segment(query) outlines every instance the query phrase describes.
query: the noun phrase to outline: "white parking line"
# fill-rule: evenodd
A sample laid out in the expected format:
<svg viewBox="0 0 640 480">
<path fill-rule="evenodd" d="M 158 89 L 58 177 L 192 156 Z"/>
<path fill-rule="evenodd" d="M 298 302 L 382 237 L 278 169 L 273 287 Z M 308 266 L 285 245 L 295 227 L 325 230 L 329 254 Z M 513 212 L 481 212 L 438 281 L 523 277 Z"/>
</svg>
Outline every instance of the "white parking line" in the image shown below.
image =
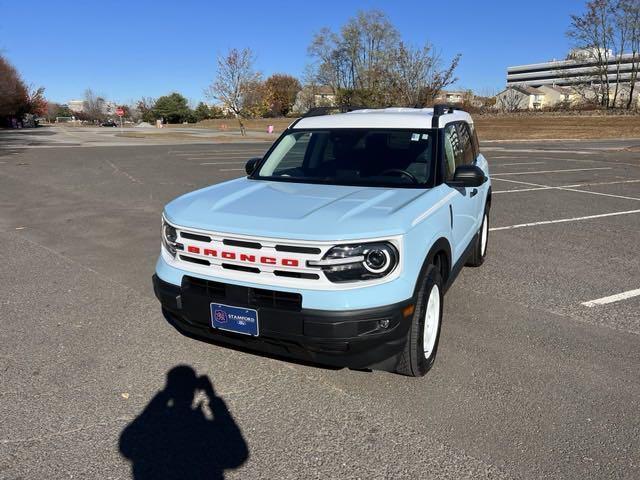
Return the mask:
<svg viewBox="0 0 640 480">
<path fill-rule="evenodd" d="M 625 215 L 629 214 L 640 213 L 640 210 L 632 210 L 630 211 L 616 212 L 594 215 L 587 216 L 545 221 L 534 222 L 501 227 L 496 227 L 490 228 L 490 231 L 495 231 L 516 229 L 535 226 L 578 221 L 600 218 L 615 216 Z"/>
<path fill-rule="evenodd" d="M 220 169 L 219 171 L 223 172 L 226 171 L 243 171 L 246 169 L 242 168 L 238 168 L 234 169 Z"/>
<path fill-rule="evenodd" d="M 585 302 L 581 303 L 583 306 L 591 307 L 608 304 L 638 296 L 640 296 L 640 289 L 636 289 L 617 294 Z"/>
<path fill-rule="evenodd" d="M 562 153 L 567 154 L 590 155 L 602 153 L 597 151 L 563 150 L 534 149 L 513 149 L 502 147 L 485 147 L 480 150 L 491 150 L 498 151 L 502 153 L 512 152 L 517 153 Z"/>
<path fill-rule="evenodd" d="M 534 187 L 539 187 L 539 189 L 550 190 L 550 189 L 582 193 L 623 199 L 640 201 L 640 198 L 636 197 L 632 197 L 620 195 L 585 190 L 574 188 L 559 186 L 551 186 L 527 182 L 524 182 L 506 179 L 496 178 L 495 180 L 527 185 Z"/>
<path fill-rule="evenodd" d="M 491 166 L 492 168 L 504 166 L 526 165 L 528 165 L 544 164 L 546 162 L 522 162 L 518 163 L 492 163 Z"/>
<path fill-rule="evenodd" d="M 180 160 L 185 160 L 183 159 L 192 160 L 198 160 L 202 161 L 211 160 L 236 159 L 239 160 L 252 158 L 260 155 L 253 154 L 249 153 L 245 155 L 235 155 L 237 154 L 227 155 L 223 154 L 217 155 L 210 154 L 206 155 L 186 156 L 179 157 Z"/>
<path fill-rule="evenodd" d="M 235 165 L 241 164 L 244 162 L 238 161 L 232 161 L 228 162 L 208 162 L 200 163 L 200 165 L 226 165 L 230 164 Z"/>
<path fill-rule="evenodd" d="M 636 179 L 632 180 L 627 180 L 603 182 L 584 183 L 578 184 L 567 185 L 563 185 L 555 187 L 551 186 L 545 186 L 530 188 L 507 190 L 500 190 L 491 192 L 494 194 L 515 193 L 520 192 L 526 192 L 542 190 L 574 188 L 590 186 L 607 185 L 619 184 L 636 183 L 640 182 L 640 179 Z M 497 180 L 526 185 L 533 185 L 528 182 L 521 182 L 512 180 L 502 179 L 495 179 Z"/>
<path fill-rule="evenodd" d="M 534 171 L 524 171 L 516 172 L 496 173 L 491 176 L 501 175 L 499 176 L 510 175 L 523 175 L 532 174 L 555 173 L 571 172 L 584 171 L 588 171 L 599 170 L 612 169 L 612 167 L 593 167 L 595 168 L 573 169 L 552 170 Z"/>
<path fill-rule="evenodd" d="M 263 154 L 266 150 L 248 150 L 238 151 L 216 150 L 210 150 L 212 151 L 200 152 L 179 152 L 181 153 L 172 152 L 168 153 L 171 155 L 180 156 L 207 156 L 230 155 L 241 155 L 245 154 L 248 155 L 259 154 Z"/>
</svg>

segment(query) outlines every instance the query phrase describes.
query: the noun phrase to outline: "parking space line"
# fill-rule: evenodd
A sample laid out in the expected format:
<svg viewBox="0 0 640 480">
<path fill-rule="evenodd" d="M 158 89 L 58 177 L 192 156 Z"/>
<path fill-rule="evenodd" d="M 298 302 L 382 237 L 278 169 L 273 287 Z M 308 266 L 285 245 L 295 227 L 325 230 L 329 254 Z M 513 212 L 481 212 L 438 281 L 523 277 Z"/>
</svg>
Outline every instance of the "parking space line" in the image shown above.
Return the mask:
<svg viewBox="0 0 640 480">
<path fill-rule="evenodd" d="M 588 307 L 592 307 L 600 305 L 603 305 L 635 297 L 640 295 L 640 289 L 636 289 L 617 294 L 585 302 L 580 304 Z"/>
<path fill-rule="evenodd" d="M 506 179 L 496 178 L 495 180 L 527 185 L 534 187 L 539 187 L 538 190 L 557 190 L 566 191 L 596 195 L 629 200 L 633 200 L 640 201 L 640 198 L 606 193 L 593 191 L 584 190 L 576 188 L 571 188 L 575 186 L 551 186 L 527 182 L 524 182 Z M 582 185 L 575 185 L 578 186 L 584 186 Z M 530 192 L 533 189 L 529 189 Z"/>
<path fill-rule="evenodd" d="M 553 220 L 535 222 L 519 224 L 501 227 L 496 227 L 490 228 L 490 231 L 495 231 L 516 229 L 550 224 L 563 223 L 586 220 L 631 214 L 640 213 L 640 209 L 634 210 L 593 215 L 587 216 Z"/>
<path fill-rule="evenodd" d="M 518 189 L 493 191 L 492 194 L 498 194 L 522 192 L 526 192 L 542 190 L 557 189 L 563 189 L 583 187 L 589 186 L 610 185 L 618 184 L 639 183 L 640 179 L 635 179 L 631 180 L 612 181 L 604 182 L 583 183 L 568 185 L 563 185 L 555 187 L 551 186 L 543 186 L 539 187 Z M 528 182 L 522 182 L 504 179 L 495 179 L 497 180 L 527 185 L 534 185 Z"/>
<path fill-rule="evenodd" d="M 242 162 L 240 161 L 232 161 L 228 162 L 208 162 L 200 163 L 200 165 L 230 165 L 228 164 L 235 165 L 242 164 Z"/>
<path fill-rule="evenodd" d="M 588 155 L 592 155 L 602 153 L 598 151 L 591 151 L 569 150 L 558 150 L 536 149 L 511 149 L 503 147 L 481 147 L 481 151 L 484 150 L 489 150 L 498 151 L 501 153 L 506 153 L 510 152 L 519 153 L 560 153 L 569 154 Z"/>
<path fill-rule="evenodd" d="M 491 164 L 491 167 L 509 166 L 522 165 L 530 165 L 543 164 L 546 162 L 521 162 L 519 163 L 495 163 Z"/>
<path fill-rule="evenodd" d="M 226 171 L 243 171 L 246 169 L 242 168 L 237 168 L 233 169 L 220 169 L 219 171 L 223 172 Z"/>
<path fill-rule="evenodd" d="M 532 188 L 515 189 L 511 190 L 504 190 L 492 191 L 492 194 L 503 194 L 508 193 L 527 192 L 545 190 L 550 190 L 554 188 L 555 187 L 534 187 Z M 499 180 L 501 179 L 496 179 Z"/>
<path fill-rule="evenodd" d="M 233 154 L 231 155 L 251 154 L 255 154 L 264 153 L 266 150 L 259 150 L 218 150 L 187 152 L 170 152 L 170 155 L 181 156 L 211 156 Z"/>
<path fill-rule="evenodd" d="M 571 172 L 584 171 L 590 171 L 599 170 L 612 169 L 612 167 L 593 167 L 595 168 L 573 169 L 550 170 L 536 171 L 527 171 L 515 172 L 497 173 L 493 173 L 492 176 L 501 175 L 499 176 L 510 175 L 523 175 L 532 174 L 555 173 Z"/>
</svg>

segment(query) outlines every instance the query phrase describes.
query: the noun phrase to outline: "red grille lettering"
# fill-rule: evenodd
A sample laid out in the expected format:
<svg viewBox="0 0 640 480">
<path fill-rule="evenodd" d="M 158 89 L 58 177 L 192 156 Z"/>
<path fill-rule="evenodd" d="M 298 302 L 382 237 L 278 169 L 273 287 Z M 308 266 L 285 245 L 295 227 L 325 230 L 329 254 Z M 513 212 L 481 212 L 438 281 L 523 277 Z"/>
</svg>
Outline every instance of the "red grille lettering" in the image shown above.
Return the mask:
<svg viewBox="0 0 640 480">
<path fill-rule="evenodd" d="M 198 247 L 192 246 L 188 246 L 188 252 L 190 253 L 199 254 L 200 252 L 200 248 Z"/>
<path fill-rule="evenodd" d="M 294 259 L 288 259 L 284 258 L 286 259 L 282 259 L 282 264 L 283 266 L 294 267 L 298 267 L 299 263 L 298 260 Z"/>
<path fill-rule="evenodd" d="M 256 258 L 255 255 L 251 255 L 242 253 L 240 255 L 240 261 L 243 261 L 255 263 L 256 262 Z"/>
<path fill-rule="evenodd" d="M 268 257 L 264 256 L 260 258 L 260 262 L 264 264 L 273 265 L 277 264 L 276 263 L 276 259 L 272 257 Z"/>
</svg>

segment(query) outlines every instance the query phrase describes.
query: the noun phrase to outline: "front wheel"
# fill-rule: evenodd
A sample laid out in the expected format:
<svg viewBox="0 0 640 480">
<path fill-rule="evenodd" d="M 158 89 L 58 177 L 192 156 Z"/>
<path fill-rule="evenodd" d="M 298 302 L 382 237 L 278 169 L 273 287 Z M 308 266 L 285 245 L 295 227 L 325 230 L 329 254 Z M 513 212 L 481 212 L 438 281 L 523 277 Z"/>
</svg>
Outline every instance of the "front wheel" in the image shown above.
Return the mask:
<svg viewBox="0 0 640 480">
<path fill-rule="evenodd" d="M 488 242 L 489 226 L 489 212 L 488 208 L 485 208 L 482 224 L 475 238 L 472 255 L 471 255 L 466 263 L 467 266 L 478 267 L 483 264 L 486 256 Z"/>
<path fill-rule="evenodd" d="M 411 324 L 404 350 L 401 355 L 395 372 L 405 375 L 417 377 L 425 375 L 432 367 L 435 361 L 439 341 L 443 304 L 442 278 L 436 266 L 430 265 L 421 283 L 416 303 L 416 307 L 411 320 Z"/>
</svg>

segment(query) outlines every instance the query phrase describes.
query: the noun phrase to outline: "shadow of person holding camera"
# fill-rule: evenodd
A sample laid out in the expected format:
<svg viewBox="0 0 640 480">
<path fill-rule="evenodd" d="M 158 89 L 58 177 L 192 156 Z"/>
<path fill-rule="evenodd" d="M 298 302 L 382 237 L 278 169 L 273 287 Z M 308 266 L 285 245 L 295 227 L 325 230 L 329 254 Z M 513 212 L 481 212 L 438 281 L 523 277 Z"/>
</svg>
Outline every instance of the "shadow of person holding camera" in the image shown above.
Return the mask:
<svg viewBox="0 0 640 480">
<path fill-rule="evenodd" d="M 223 479 L 225 470 L 240 467 L 248 457 L 248 447 L 238 426 L 230 414 L 224 401 L 215 394 L 210 379 L 206 376 L 197 376 L 193 368 L 181 364 L 168 371 L 165 388 L 156 394 L 141 414 L 130 423 L 121 433 L 119 445 L 120 453 L 132 463 L 132 475 L 135 480 L 204 479 Z"/>
</svg>

